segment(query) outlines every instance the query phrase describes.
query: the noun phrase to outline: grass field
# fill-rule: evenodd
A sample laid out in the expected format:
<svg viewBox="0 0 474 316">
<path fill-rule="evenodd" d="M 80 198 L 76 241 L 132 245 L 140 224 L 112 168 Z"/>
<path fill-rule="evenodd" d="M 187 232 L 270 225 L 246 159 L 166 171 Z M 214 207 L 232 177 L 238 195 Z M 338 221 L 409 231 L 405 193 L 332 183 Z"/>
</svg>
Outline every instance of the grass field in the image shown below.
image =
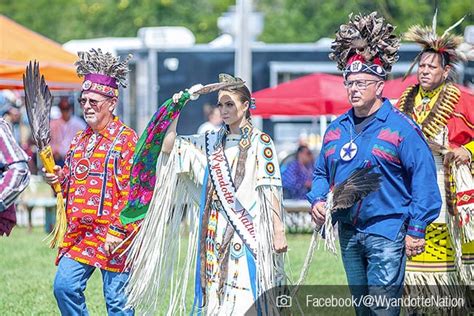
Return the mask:
<svg viewBox="0 0 474 316">
<path fill-rule="evenodd" d="M 52 293 L 52 285 L 56 269 L 54 263 L 56 251 L 48 248 L 46 243 L 41 240 L 46 236 L 42 229 L 36 228 L 29 234 L 25 228 L 16 227 L 8 238 L 0 238 L 0 264 L 2 270 L 0 274 L 0 315 L 59 315 L 55 300 Z M 312 266 L 308 274 L 306 284 L 317 285 L 333 285 L 346 284 L 346 280 L 340 257 L 336 257 L 318 249 L 315 255 Z M 297 279 L 304 260 L 310 239 L 310 235 L 288 235 L 289 251 L 289 264 L 287 270 L 293 281 Z M 102 286 L 99 272 L 95 272 L 89 282 L 86 291 L 86 297 L 90 315 L 106 315 L 104 300 L 102 294 Z"/>
</svg>

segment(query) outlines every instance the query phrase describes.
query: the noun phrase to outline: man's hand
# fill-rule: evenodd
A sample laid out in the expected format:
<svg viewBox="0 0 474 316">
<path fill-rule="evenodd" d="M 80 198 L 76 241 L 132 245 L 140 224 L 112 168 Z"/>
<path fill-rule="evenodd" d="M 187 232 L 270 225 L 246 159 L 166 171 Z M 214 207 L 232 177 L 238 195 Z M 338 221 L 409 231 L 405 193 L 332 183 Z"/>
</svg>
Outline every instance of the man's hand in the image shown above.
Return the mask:
<svg viewBox="0 0 474 316">
<path fill-rule="evenodd" d="M 282 253 L 287 251 L 287 248 L 288 246 L 284 230 L 280 230 L 276 232 L 275 231 L 273 243 L 274 249 L 276 253 Z"/>
<path fill-rule="evenodd" d="M 47 173 L 45 168 L 42 168 L 43 173 L 44 173 L 43 177 L 46 182 L 51 186 L 58 182 L 59 180 L 64 178 L 64 173 L 61 167 L 57 165 L 56 164 L 53 168 L 54 173 Z"/>
<path fill-rule="evenodd" d="M 120 238 L 110 234 L 107 234 L 106 239 L 104 246 L 104 249 L 107 256 L 110 256 L 111 254 L 114 250 L 114 249 L 124 240 Z"/>
<path fill-rule="evenodd" d="M 452 149 L 448 154 L 447 153 L 444 159 L 444 163 L 445 165 L 449 165 L 449 163 L 454 162 L 458 165 L 464 164 L 468 164 L 470 160 L 471 154 L 468 150 L 462 147 L 458 147 L 460 148 L 456 148 Z"/>
<path fill-rule="evenodd" d="M 424 238 L 409 236 L 411 235 L 406 235 L 405 241 L 406 249 L 406 255 L 409 257 L 415 256 L 420 254 L 424 252 L 425 246 L 425 240 Z"/>
<path fill-rule="evenodd" d="M 320 227 L 324 224 L 326 215 L 326 211 L 325 208 L 326 202 L 324 201 L 320 201 L 315 204 L 312 209 L 311 214 L 313 220 L 316 224 L 316 225 Z"/>
</svg>

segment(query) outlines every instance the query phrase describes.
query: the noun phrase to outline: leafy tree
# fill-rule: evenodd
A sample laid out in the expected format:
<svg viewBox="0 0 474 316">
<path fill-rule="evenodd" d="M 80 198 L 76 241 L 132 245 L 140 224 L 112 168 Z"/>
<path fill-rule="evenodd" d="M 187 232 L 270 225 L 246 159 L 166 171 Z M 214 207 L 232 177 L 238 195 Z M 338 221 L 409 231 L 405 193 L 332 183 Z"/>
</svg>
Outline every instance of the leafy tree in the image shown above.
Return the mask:
<svg viewBox="0 0 474 316">
<path fill-rule="evenodd" d="M 421 0 L 334 0 L 330 1 L 324 0 L 258 0 L 258 8 L 265 13 L 265 29 L 260 39 L 266 42 L 313 42 L 323 37 L 333 37 L 340 24 L 346 22 L 350 13 L 369 13 L 376 10 L 392 24 L 397 26 L 397 31 L 401 33 L 407 30 L 410 25 L 417 24 L 431 25 L 433 14 L 436 7 L 438 8 L 438 32 L 444 30 L 465 15 L 470 13 L 461 26 L 465 26 L 474 23 L 472 12 L 472 4 L 470 0 L 443 1 Z"/>
<path fill-rule="evenodd" d="M 185 26 L 192 30 L 198 42 L 206 42 L 213 39 L 218 33 L 217 18 L 234 2 L 230 0 L 135 0 L 104 0 L 100 1 L 94 0 L 37 0 L 33 1 L 19 0 L 3 0 L 0 4 L 0 12 L 21 24 L 54 40 L 64 42 L 73 39 L 116 36 L 117 37 L 125 37 L 136 36 L 138 29 L 147 26 Z"/>
<path fill-rule="evenodd" d="M 147 26 L 186 26 L 195 34 L 198 43 L 208 42 L 218 36 L 217 19 L 231 5 L 235 5 L 235 0 L 61 0 L 1 0 L 0 5 L 0 13 L 35 31 L 61 43 L 74 39 L 101 37 L 132 37 L 136 35 L 139 28 Z M 340 24 L 346 21 L 349 13 L 366 13 L 376 10 L 386 17 L 389 22 L 398 26 L 398 32 L 402 32 L 415 23 L 430 24 L 435 7 L 439 7 L 438 23 L 440 31 L 448 27 L 464 15 L 472 12 L 472 0 L 411 0 L 254 0 L 255 7 L 265 15 L 265 28 L 259 39 L 268 43 L 301 42 L 313 42 L 323 37 L 332 37 Z M 474 23 L 472 13 L 461 26 Z"/>
</svg>

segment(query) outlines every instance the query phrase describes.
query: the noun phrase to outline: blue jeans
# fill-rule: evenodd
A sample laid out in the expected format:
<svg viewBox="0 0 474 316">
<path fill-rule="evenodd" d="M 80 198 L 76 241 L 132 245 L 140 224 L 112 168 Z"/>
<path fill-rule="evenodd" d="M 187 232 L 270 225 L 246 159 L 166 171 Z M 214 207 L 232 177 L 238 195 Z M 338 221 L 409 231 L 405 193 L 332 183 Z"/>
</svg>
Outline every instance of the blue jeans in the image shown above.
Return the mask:
<svg viewBox="0 0 474 316">
<path fill-rule="evenodd" d="M 395 240 L 393 241 L 382 236 L 358 232 L 352 225 L 339 223 L 339 236 L 342 258 L 350 290 L 353 297 L 359 302 L 368 302 L 362 299 L 367 296 L 378 297 L 376 303 L 358 304 L 355 307 L 357 315 L 400 315 L 400 306 L 394 306 L 397 304 L 389 304 L 388 300 L 392 301 L 402 297 L 406 262 L 405 245 L 406 225 L 403 225 Z"/>
<path fill-rule="evenodd" d="M 87 310 L 84 293 L 86 286 L 88 280 L 96 268 L 92 266 L 81 263 L 66 257 L 62 257 L 59 263 L 54 282 L 54 293 L 57 303 L 62 315 L 89 315 Z M 133 310 L 124 308 L 127 300 L 124 291 L 128 278 L 128 273 L 116 273 L 100 269 L 102 275 L 103 285 L 103 291 L 108 315 L 134 315 Z"/>
</svg>

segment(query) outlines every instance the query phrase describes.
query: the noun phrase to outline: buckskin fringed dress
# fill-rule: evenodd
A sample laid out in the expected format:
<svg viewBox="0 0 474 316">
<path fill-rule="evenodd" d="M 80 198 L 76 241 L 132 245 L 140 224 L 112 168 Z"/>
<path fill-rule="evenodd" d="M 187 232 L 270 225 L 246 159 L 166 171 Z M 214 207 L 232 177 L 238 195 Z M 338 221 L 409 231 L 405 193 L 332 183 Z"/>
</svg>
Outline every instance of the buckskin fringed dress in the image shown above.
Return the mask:
<svg viewBox="0 0 474 316">
<path fill-rule="evenodd" d="M 204 135 L 177 136 L 171 154 L 157 153 L 155 174 L 143 178 L 156 178 L 154 189 L 146 214 L 139 214 L 132 208 L 121 217 L 124 222 L 132 221 L 144 217 L 142 226 L 130 249 L 129 260 L 131 268 L 131 275 L 128 287 L 129 303 L 139 312 L 150 313 L 164 308 L 172 315 L 189 313 L 189 278 L 194 278 L 194 298 L 191 312 L 212 315 L 243 315 L 251 306 L 260 314 L 276 314 L 274 307 L 275 291 L 266 291 L 284 282 L 283 255 L 273 251 L 273 216 L 281 217 L 282 201 L 281 179 L 277 158 L 271 138 L 248 123 L 241 129 L 242 135 L 230 135 L 224 126 L 219 132 L 211 132 Z M 160 108 L 151 122 L 143 139 L 154 145 L 144 150 L 146 155 L 150 155 L 149 148 L 161 146 L 159 135 L 166 133 L 166 129 L 187 100 L 183 97 L 177 105 L 169 100 Z M 265 293 L 264 298 L 254 304 L 258 297 Z M 181 220 L 186 215 L 186 226 Z M 139 177 L 140 171 L 134 175 Z"/>
</svg>

